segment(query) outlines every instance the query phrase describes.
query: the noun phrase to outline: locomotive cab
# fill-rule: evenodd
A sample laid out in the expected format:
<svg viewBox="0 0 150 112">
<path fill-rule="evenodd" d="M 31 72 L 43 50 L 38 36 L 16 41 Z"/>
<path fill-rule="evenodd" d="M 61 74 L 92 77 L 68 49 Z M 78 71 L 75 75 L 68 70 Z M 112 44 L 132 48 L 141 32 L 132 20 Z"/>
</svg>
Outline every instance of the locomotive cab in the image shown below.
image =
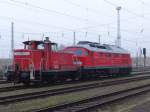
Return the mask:
<svg viewBox="0 0 150 112">
<path fill-rule="evenodd" d="M 35 73 L 40 71 L 39 70 L 41 69 L 39 65 L 40 65 L 42 60 L 41 59 L 43 55 L 44 47 L 43 41 L 39 41 L 31 40 L 32 41 L 27 41 L 23 42 L 24 46 L 24 49 L 20 49 L 14 50 L 13 67 L 13 80 L 16 82 L 24 82 L 24 83 L 28 82 L 28 81 L 36 78 Z"/>
<path fill-rule="evenodd" d="M 18 49 L 14 50 L 13 65 L 13 70 L 8 70 L 7 75 L 7 79 L 10 81 L 21 82 L 26 83 L 32 80 L 39 80 L 40 78 L 39 74 L 40 74 L 41 69 L 45 69 L 45 65 L 44 65 L 46 61 L 44 59 L 47 53 L 45 52 L 51 52 L 52 49 L 56 50 L 57 45 L 55 43 L 51 43 L 47 38 L 45 41 L 34 41 L 36 40 L 27 41 L 23 42 L 24 46 L 24 49 Z M 54 47 L 51 47 L 52 46 Z"/>
</svg>

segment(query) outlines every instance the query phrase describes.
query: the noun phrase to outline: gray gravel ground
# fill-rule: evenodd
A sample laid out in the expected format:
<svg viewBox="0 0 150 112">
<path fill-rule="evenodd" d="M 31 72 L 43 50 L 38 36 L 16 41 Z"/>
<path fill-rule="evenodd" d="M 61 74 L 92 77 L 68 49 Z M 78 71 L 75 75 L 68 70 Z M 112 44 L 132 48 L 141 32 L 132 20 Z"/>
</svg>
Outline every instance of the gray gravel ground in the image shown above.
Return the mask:
<svg viewBox="0 0 150 112">
<path fill-rule="evenodd" d="M 37 87 L 33 88 L 29 88 L 12 91 L 6 92 L 0 92 L 0 96 L 2 97 L 6 96 L 15 95 L 21 94 L 28 93 L 36 92 L 46 90 L 57 89 L 66 87 L 70 87 L 75 86 L 87 84 L 98 83 L 108 81 L 118 80 L 123 79 L 127 79 L 132 77 L 123 77 L 125 78 L 110 79 L 96 81 L 82 82 L 74 84 L 68 84 L 60 85 L 56 85 L 44 87 L 35 88 Z M 7 87 L 13 87 L 14 85 L 10 83 L 8 84 L 0 84 L 0 88 Z M 141 77 L 139 76 L 141 75 L 137 76 L 136 77 Z M 144 75 L 142 76 L 146 76 L 148 75 Z M 136 76 L 132 76 L 134 77 Z M 21 85 L 20 83 L 19 85 Z"/>
<path fill-rule="evenodd" d="M 150 112 L 150 101 L 146 103 L 144 103 L 144 104 L 134 108 L 129 112 Z"/>
<path fill-rule="evenodd" d="M 127 112 L 150 112 L 150 101 L 148 101 L 140 105 L 138 105 L 136 106 L 129 111 Z"/>
<path fill-rule="evenodd" d="M 118 85 L 106 87 L 102 87 L 80 92 L 72 93 L 56 96 L 52 96 L 47 98 L 37 99 L 32 100 L 28 101 L 20 102 L 7 105 L 0 105 L 0 112 L 2 111 L 3 112 L 9 112 L 11 109 L 11 112 L 16 112 L 25 111 L 29 112 L 28 111 L 33 109 L 38 108 L 44 107 L 51 106 L 58 104 L 69 102 L 76 100 L 84 99 L 85 98 L 102 94 L 111 93 L 115 91 L 122 90 L 129 88 L 136 87 L 140 85 L 144 85 L 148 83 L 150 84 L 150 79 L 145 80 L 136 82 L 132 82 L 124 84 Z M 112 105 L 111 110 L 116 110 L 116 108 L 114 105 L 113 107 Z M 117 109 L 120 109 L 122 105 L 119 105 L 119 107 L 117 107 Z M 109 112 L 118 112 L 116 111 L 108 111 Z M 107 112 L 107 111 L 103 111 L 103 112 Z M 121 112 L 121 111 L 117 111 L 119 112 Z M 125 110 L 124 112 L 126 112 Z"/>
<path fill-rule="evenodd" d="M 105 105 L 94 111 L 92 112 L 150 112 L 150 91 L 148 92 L 147 92 L 143 94 L 137 96 L 133 96 L 129 98 L 124 99 L 118 102 L 115 102 L 109 105 Z"/>
</svg>

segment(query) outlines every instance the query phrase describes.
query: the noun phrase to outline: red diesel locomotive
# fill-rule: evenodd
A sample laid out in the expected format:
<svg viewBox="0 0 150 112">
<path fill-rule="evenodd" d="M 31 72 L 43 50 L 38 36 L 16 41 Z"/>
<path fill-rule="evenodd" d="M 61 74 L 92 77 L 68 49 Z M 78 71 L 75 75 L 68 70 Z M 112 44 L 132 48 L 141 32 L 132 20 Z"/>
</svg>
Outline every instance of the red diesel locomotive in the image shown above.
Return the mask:
<svg viewBox="0 0 150 112">
<path fill-rule="evenodd" d="M 129 74 L 131 71 L 131 58 L 129 53 L 125 50 L 119 47 L 112 45 L 99 45 L 101 44 L 85 41 L 80 41 L 77 45 L 73 46 L 66 47 L 65 49 L 61 50 L 57 50 L 57 45 L 58 44 L 50 42 L 48 37 L 43 41 L 34 41 L 34 40 L 22 42 L 24 43 L 24 49 L 20 49 L 14 50 L 14 55 L 12 68 L 7 72 L 6 76 L 8 81 L 22 82 L 23 83 L 28 84 L 33 81 L 34 82 L 38 81 L 45 82 L 53 82 L 57 80 L 65 80 L 69 78 L 72 79 L 81 79 L 93 77 L 98 77 L 101 75 L 125 74 Z"/>
</svg>

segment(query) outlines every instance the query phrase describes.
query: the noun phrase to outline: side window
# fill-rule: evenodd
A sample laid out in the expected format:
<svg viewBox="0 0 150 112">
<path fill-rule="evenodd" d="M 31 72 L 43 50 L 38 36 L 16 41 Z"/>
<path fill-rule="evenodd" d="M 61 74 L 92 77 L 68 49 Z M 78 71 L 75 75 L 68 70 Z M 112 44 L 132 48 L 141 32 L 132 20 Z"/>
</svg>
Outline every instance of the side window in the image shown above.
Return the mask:
<svg viewBox="0 0 150 112">
<path fill-rule="evenodd" d="M 83 49 L 76 49 L 74 52 L 75 55 L 80 56 L 88 56 L 89 54 L 89 52 L 87 50 Z"/>
<path fill-rule="evenodd" d="M 74 52 L 75 54 L 75 55 L 79 56 L 82 55 L 82 50 L 79 49 Z"/>
<path fill-rule="evenodd" d="M 85 51 L 84 55 L 85 53 L 85 56 L 88 56 L 88 51 Z"/>
</svg>

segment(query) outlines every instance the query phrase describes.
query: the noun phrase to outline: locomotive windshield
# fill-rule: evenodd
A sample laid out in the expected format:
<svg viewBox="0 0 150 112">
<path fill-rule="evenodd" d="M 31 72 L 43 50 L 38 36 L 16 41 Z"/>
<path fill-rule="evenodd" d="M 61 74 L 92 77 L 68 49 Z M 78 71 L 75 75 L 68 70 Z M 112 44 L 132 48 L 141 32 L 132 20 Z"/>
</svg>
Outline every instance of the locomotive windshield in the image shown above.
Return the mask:
<svg viewBox="0 0 150 112">
<path fill-rule="evenodd" d="M 44 49 L 44 46 L 42 41 L 27 41 L 23 42 L 25 46 L 24 45 L 24 49 L 32 50 L 43 49 Z"/>
<path fill-rule="evenodd" d="M 37 49 L 42 49 L 40 50 L 44 49 L 44 44 L 39 44 L 37 47 Z"/>
<path fill-rule="evenodd" d="M 51 47 L 53 51 L 58 51 L 57 44 L 52 44 Z"/>
</svg>

